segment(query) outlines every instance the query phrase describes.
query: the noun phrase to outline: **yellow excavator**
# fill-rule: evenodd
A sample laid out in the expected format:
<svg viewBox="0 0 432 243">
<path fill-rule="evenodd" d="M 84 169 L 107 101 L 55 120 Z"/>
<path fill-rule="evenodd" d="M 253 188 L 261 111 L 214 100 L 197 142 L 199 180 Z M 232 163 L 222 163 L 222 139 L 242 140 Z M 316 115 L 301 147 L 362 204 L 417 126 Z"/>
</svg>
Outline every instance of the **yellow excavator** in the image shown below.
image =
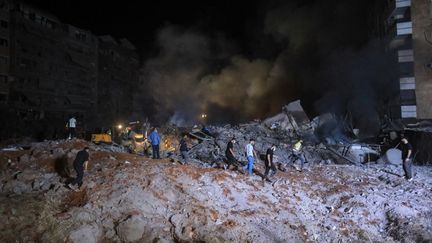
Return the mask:
<svg viewBox="0 0 432 243">
<path fill-rule="evenodd" d="M 115 136 L 112 132 L 113 130 L 109 129 L 106 133 L 102 133 L 92 134 L 91 141 L 96 144 L 105 143 L 110 144 L 114 141 L 113 136 L 117 142 L 124 146 L 128 148 L 131 153 L 142 153 L 146 154 L 150 151 L 151 145 L 147 138 L 142 132 L 140 128 L 144 127 L 139 121 L 128 122 L 128 126 L 118 125 L 115 128 L 116 132 Z M 146 128 L 150 124 L 147 124 Z"/>
</svg>

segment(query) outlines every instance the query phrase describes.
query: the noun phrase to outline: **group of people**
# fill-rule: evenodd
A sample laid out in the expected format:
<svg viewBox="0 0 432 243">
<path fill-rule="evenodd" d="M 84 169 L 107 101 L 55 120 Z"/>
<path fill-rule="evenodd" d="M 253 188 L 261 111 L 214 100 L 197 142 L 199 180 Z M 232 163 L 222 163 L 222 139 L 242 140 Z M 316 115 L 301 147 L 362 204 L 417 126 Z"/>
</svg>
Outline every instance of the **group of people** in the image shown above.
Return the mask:
<svg viewBox="0 0 432 243">
<path fill-rule="evenodd" d="M 89 159 L 89 148 L 86 146 L 83 150 L 79 151 L 74 161 L 73 165 L 77 175 L 78 176 L 65 185 L 69 188 L 78 191 L 83 183 L 84 170 L 86 172 Z M 405 174 L 405 178 L 410 182 L 413 178 L 412 164 L 413 152 L 413 148 L 406 137 L 402 137 L 400 146 L 402 153 L 402 164 Z M 247 172 L 251 177 L 253 173 L 253 168 L 255 161 L 259 160 L 258 154 L 254 147 L 255 143 L 255 139 L 250 139 L 245 148 L 245 153 L 247 160 L 246 166 L 245 164 L 242 170 L 238 170 L 242 173 Z M 273 144 L 267 149 L 264 162 L 265 170 L 263 180 L 271 182 L 270 178 L 275 175 L 277 170 L 273 159 L 277 146 Z M 236 139 L 232 138 L 227 145 L 225 153 L 227 166 L 228 170 L 232 166 L 236 167 L 240 164 L 236 157 L 236 153 L 233 145 L 236 144 Z M 291 159 L 293 161 L 300 160 L 300 167 L 297 171 L 302 171 L 306 159 L 302 151 L 303 141 L 301 139 L 293 145 Z M 155 127 L 149 137 L 152 146 L 153 154 L 153 159 L 160 159 L 159 146 L 161 139 L 156 128 Z M 182 136 L 179 145 L 179 149 L 183 164 L 187 163 L 189 158 L 188 151 L 189 151 L 186 140 L 187 136 L 186 134 Z"/>
<path fill-rule="evenodd" d="M 277 147 L 276 144 L 273 144 L 267 149 L 264 161 L 265 171 L 262 179 L 271 182 L 269 178 L 275 175 L 277 170 L 273 158 Z M 251 176 L 253 173 L 253 168 L 255 161 L 259 160 L 259 155 L 254 147 L 255 143 L 255 139 L 250 139 L 245 148 L 245 153 L 247 160 L 247 164 L 243 168 L 243 170 L 248 172 Z M 233 138 L 228 142 L 225 154 L 227 160 L 228 170 L 230 167 L 239 163 L 235 156 L 234 145 L 237 139 Z M 300 167 L 299 171 L 302 171 L 304 164 L 306 161 L 304 155 L 302 151 L 302 140 L 299 140 L 294 146 L 292 156 L 293 161 L 300 160 Z"/>
</svg>

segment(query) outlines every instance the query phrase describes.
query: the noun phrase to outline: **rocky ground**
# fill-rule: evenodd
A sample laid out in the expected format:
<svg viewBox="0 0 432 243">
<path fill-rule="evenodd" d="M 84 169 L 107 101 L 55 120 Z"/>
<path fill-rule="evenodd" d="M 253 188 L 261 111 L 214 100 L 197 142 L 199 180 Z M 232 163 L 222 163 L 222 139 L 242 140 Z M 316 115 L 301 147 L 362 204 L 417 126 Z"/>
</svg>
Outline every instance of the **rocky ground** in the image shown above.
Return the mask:
<svg viewBox="0 0 432 243">
<path fill-rule="evenodd" d="M 109 150 L 80 140 L 34 143 L 26 150 L 0 152 L 0 190 L 0 242 L 227 242 L 432 242 L 432 167 L 415 167 L 416 176 L 414 181 L 408 182 L 400 176 L 402 172 L 402 167 L 388 164 L 348 165 L 308 163 L 304 172 L 299 172 L 291 168 L 284 172 L 278 171 L 272 183 L 264 183 L 259 175 L 264 170 L 262 161 L 257 163 L 255 176 L 250 177 L 233 170 L 225 171 L 197 163 L 182 165 L 170 159 L 152 160 L 145 157 Z M 85 186 L 79 193 L 63 187 L 68 175 L 74 175 L 71 164 L 78 150 L 89 145 L 91 160 L 89 170 L 85 175 Z"/>
</svg>

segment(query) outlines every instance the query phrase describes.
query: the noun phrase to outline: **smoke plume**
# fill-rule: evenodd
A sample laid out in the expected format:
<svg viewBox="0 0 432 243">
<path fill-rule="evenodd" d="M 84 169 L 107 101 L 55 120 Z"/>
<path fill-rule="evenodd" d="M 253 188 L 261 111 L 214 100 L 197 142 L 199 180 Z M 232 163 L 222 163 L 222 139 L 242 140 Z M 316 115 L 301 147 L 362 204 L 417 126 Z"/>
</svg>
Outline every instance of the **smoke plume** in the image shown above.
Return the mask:
<svg viewBox="0 0 432 243">
<path fill-rule="evenodd" d="M 353 0 L 299 1 L 288 3 L 284 1 L 275 1 L 265 4 L 265 13 L 249 43 L 237 43 L 233 40 L 227 40 L 222 33 L 210 35 L 196 29 L 177 26 L 166 26 L 158 32 L 156 40 L 159 53 L 146 61 L 142 69 L 142 77 L 148 93 L 153 98 L 156 108 L 155 120 L 166 121 L 173 117 L 174 122 L 188 123 L 195 122 L 199 113 L 207 113 L 210 121 L 231 122 L 264 117 L 280 111 L 282 106 L 290 101 L 300 98 L 308 113 L 312 116 L 329 112 L 339 115 L 350 113 L 356 126 L 373 131 L 378 123 L 380 106 L 391 99 L 392 92 L 386 92 L 391 78 L 388 57 L 379 41 L 371 41 L 373 27 L 368 14 L 380 5 L 373 1 L 366 2 Z M 243 44 L 262 47 L 246 51 L 235 47 Z M 270 52 L 261 54 L 266 45 Z"/>
</svg>

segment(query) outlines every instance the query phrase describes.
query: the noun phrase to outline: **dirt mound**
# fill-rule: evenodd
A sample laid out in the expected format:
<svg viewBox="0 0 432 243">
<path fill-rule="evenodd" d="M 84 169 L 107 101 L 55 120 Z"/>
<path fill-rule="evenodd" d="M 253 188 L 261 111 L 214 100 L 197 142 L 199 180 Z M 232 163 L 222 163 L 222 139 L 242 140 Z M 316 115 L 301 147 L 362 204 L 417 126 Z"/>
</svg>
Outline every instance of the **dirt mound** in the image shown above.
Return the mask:
<svg viewBox="0 0 432 243">
<path fill-rule="evenodd" d="M 33 143 L 29 150 L 15 152 L 1 151 L 0 156 L 7 158 L 2 166 L 0 204 L 0 221 L 4 222 L 0 228 L 0 242 L 39 242 L 81 242 L 85 239 L 90 242 L 131 242 L 135 241 L 174 242 L 202 241 L 207 242 L 331 242 L 337 239 L 343 242 L 358 241 L 382 242 L 412 240 L 430 241 L 432 230 L 430 202 L 432 198 L 432 169 L 428 167 L 416 167 L 416 179 L 410 183 L 401 178 L 402 170 L 398 165 L 377 165 L 361 166 L 309 163 L 302 173 L 288 167 L 286 172 L 278 171 L 271 183 L 264 183 L 257 174 L 264 171 L 262 162 L 257 162 L 255 175 L 250 177 L 235 170 L 224 170 L 197 165 L 182 165 L 169 159 L 153 160 L 145 157 L 124 153 L 116 153 L 80 140 Z M 90 146 L 90 167 L 84 178 L 84 188 L 78 193 L 64 187 L 64 182 L 70 177 L 75 176 L 71 164 L 77 152 L 85 146 Z"/>
</svg>

